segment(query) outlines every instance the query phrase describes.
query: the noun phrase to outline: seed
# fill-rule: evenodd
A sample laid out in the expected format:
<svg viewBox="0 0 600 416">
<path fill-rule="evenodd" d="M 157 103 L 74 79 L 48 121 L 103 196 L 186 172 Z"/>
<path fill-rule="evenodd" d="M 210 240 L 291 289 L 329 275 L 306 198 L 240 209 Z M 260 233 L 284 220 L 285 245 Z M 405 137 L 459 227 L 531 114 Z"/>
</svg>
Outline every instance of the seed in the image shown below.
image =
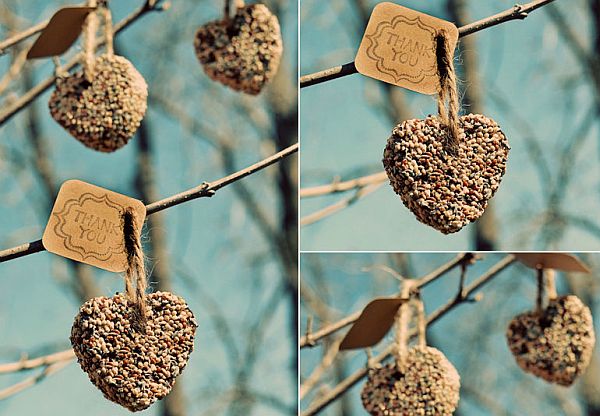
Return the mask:
<svg viewBox="0 0 600 416">
<path fill-rule="evenodd" d="M 457 232 L 471 222 L 476 220 L 483 214 L 490 198 L 494 195 L 505 172 L 507 159 L 510 147 L 506 138 L 495 121 L 479 114 L 470 114 L 460 118 L 460 138 L 457 148 L 453 149 L 446 143 L 447 129 L 436 116 L 430 116 L 425 119 L 414 119 L 405 121 L 395 127 L 384 151 L 383 164 L 393 189 L 401 198 L 405 206 L 413 212 L 418 220 L 446 234 Z M 452 220 L 443 214 L 448 211 L 455 213 Z M 435 188 L 436 192 L 430 194 L 427 190 Z M 421 149 L 428 149 L 424 153 Z"/>
<path fill-rule="evenodd" d="M 276 74 L 280 63 L 283 47 L 280 26 L 277 18 L 264 4 L 254 4 L 245 7 L 239 8 L 229 21 L 221 20 L 211 22 L 199 28 L 196 34 L 194 45 L 196 54 L 206 73 L 210 78 L 223 84 L 237 91 L 241 91 L 253 95 L 258 94 L 269 80 Z"/>
<path fill-rule="evenodd" d="M 57 80 L 56 87 L 49 100 L 49 107 L 52 117 L 73 136 L 87 147 L 103 152 L 112 152 L 124 146 L 135 134 L 145 114 L 147 106 L 147 85 L 142 76 L 128 60 L 119 56 L 100 55 L 95 62 L 95 75 L 91 83 L 86 80 L 82 71 Z"/>
<path fill-rule="evenodd" d="M 146 334 L 140 332 L 130 324 L 133 306 L 123 294 L 118 294 L 111 298 L 103 297 L 94 298 L 85 303 L 76 317 L 71 332 L 71 342 L 81 368 L 88 374 L 90 381 L 100 389 L 106 398 L 132 411 L 138 411 L 146 409 L 156 401 L 165 397 L 170 391 L 177 377 L 185 367 L 193 348 L 194 336 L 197 325 L 193 314 L 183 299 L 167 292 L 156 292 L 147 296 L 148 319 L 145 326 Z M 111 324 L 115 327 L 126 327 L 131 329 L 117 333 L 110 330 Z M 163 320 L 169 322 L 173 329 L 167 330 L 160 324 Z M 173 336 L 178 339 L 175 345 L 172 340 Z M 155 335 L 147 336 L 148 332 Z"/>
<path fill-rule="evenodd" d="M 577 296 L 569 295 L 550 300 L 548 306 L 540 312 L 534 311 L 527 312 L 517 316 L 510 322 L 507 332 L 508 345 L 518 364 L 523 370 L 552 383 L 567 386 L 571 385 L 579 375 L 585 371 L 591 360 L 595 343 L 595 336 L 591 311 Z"/>
<path fill-rule="evenodd" d="M 373 416 L 396 416 L 413 415 L 436 416 L 451 416 L 459 403 L 460 378 L 456 370 L 440 350 L 430 347 L 415 347 L 410 350 L 398 368 L 395 362 L 371 371 L 361 393 L 361 397 L 364 408 Z"/>
</svg>

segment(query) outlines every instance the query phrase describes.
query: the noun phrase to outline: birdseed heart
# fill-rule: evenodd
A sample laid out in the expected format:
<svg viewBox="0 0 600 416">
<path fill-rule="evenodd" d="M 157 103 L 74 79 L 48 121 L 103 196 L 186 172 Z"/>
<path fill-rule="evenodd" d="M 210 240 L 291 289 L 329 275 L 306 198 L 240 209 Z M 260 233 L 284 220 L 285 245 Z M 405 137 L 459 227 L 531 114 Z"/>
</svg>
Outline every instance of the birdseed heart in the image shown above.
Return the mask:
<svg viewBox="0 0 600 416">
<path fill-rule="evenodd" d="M 496 122 L 480 114 L 470 114 L 459 118 L 459 138 L 456 148 L 446 143 L 447 129 L 437 116 L 430 116 L 425 119 L 407 120 L 395 127 L 384 151 L 383 164 L 393 189 L 401 198 L 405 206 L 411 210 L 421 222 L 435 228 L 445 234 L 456 232 L 482 215 L 489 201 L 497 190 L 505 171 L 510 147 L 506 138 Z"/>
<path fill-rule="evenodd" d="M 456 370 L 441 351 L 431 347 L 415 347 L 408 352 L 401 367 L 397 367 L 396 363 L 390 363 L 381 368 L 372 370 L 362 391 L 361 397 L 364 408 L 373 416 L 398 416 L 413 415 L 436 416 L 451 416 L 459 403 L 460 377 Z"/>
<path fill-rule="evenodd" d="M 585 371 L 591 359 L 595 342 L 595 337 L 591 311 L 577 296 L 570 295 L 557 298 L 549 301 L 549 305 L 540 313 L 532 311 L 519 315 L 510 322 L 507 332 L 508 345 L 518 364 L 523 370 L 552 383 L 567 386 L 571 385 L 579 375 Z"/>
<path fill-rule="evenodd" d="M 82 71 L 57 80 L 56 87 L 49 100 L 49 107 L 52 117 L 73 136 L 87 147 L 103 152 L 112 152 L 124 146 L 135 134 L 145 114 L 147 106 L 147 85 L 142 76 L 128 60 L 120 56 L 102 55 L 95 60 L 94 68 L 95 74 L 91 82 L 86 79 Z"/>
<path fill-rule="evenodd" d="M 146 296 L 148 317 L 145 326 L 145 334 L 136 329 L 133 304 L 122 294 L 118 294 L 111 298 L 103 297 L 93 298 L 85 303 L 76 317 L 73 325 L 70 339 L 81 368 L 87 373 L 92 383 L 101 390 L 106 398 L 132 411 L 144 410 L 167 395 L 172 388 L 176 378 L 183 370 L 193 349 L 194 336 L 197 325 L 193 314 L 183 299 L 168 292 L 156 292 Z"/>
<path fill-rule="evenodd" d="M 210 78 L 223 84 L 235 90 L 254 95 L 258 94 L 269 80 L 276 74 L 279 66 L 283 49 L 280 27 L 277 17 L 263 4 L 255 4 L 238 9 L 233 17 L 228 20 L 213 21 L 203 26 L 197 31 L 194 43 L 196 54 L 206 73 Z"/>
</svg>

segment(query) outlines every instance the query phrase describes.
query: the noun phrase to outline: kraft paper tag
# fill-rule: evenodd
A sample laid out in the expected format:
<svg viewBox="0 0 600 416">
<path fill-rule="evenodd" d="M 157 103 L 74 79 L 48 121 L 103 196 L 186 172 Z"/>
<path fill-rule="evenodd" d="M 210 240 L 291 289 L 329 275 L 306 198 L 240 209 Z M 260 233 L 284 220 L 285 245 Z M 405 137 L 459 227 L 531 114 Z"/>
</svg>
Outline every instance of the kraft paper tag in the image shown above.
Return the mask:
<svg viewBox="0 0 600 416">
<path fill-rule="evenodd" d="M 86 18 L 90 12 L 95 9 L 92 7 L 66 7 L 61 9 L 53 15 L 48 24 L 37 39 L 27 54 L 28 59 L 40 58 L 61 55 L 69 49 L 79 36 Z"/>
<path fill-rule="evenodd" d="M 127 208 L 133 209 L 138 223 L 138 230 L 142 228 L 147 213 L 144 204 L 138 200 L 77 180 L 69 180 L 62 185 L 60 189 L 42 239 L 43 245 L 49 252 L 113 272 L 124 272 L 127 265 L 127 256 L 125 252 L 123 226 L 123 214 Z"/>
<path fill-rule="evenodd" d="M 376 344 L 381 340 L 394 324 L 395 317 L 400 307 L 406 300 L 398 297 L 392 298 L 379 298 L 372 301 L 365 307 L 360 316 L 346 335 L 340 345 L 340 350 L 344 350 L 371 347 Z"/>
<path fill-rule="evenodd" d="M 450 52 L 454 52 L 458 38 L 458 30 L 454 24 L 389 2 L 382 2 L 375 7 L 369 21 L 355 60 L 355 65 L 359 73 L 388 83 L 426 94 L 433 94 L 439 91 L 439 78 L 437 65 L 435 36 L 443 29 L 448 35 Z"/>
<path fill-rule="evenodd" d="M 550 269 L 554 269 L 566 272 L 577 272 L 590 273 L 591 271 L 588 266 L 583 263 L 579 258 L 571 254 L 563 253 L 542 252 L 540 253 L 514 253 L 514 256 L 522 263 L 528 267 L 532 268 L 536 268 L 540 267 Z"/>
</svg>

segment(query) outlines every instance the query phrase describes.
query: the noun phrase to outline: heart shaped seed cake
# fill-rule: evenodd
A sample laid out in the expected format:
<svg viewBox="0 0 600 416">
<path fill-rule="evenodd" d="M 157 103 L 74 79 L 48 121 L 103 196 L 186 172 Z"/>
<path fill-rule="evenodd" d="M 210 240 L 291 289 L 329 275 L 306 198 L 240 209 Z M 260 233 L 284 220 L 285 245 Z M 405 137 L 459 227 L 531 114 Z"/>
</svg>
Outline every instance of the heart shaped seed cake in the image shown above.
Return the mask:
<svg viewBox="0 0 600 416">
<path fill-rule="evenodd" d="M 395 127 L 384 151 L 383 163 L 391 185 L 403 202 L 416 216 L 418 220 L 446 234 L 456 232 L 482 215 L 490 199 L 496 192 L 506 169 L 507 159 L 510 147 L 506 138 L 495 121 L 479 114 L 471 114 L 460 117 L 460 133 L 458 146 L 454 148 L 446 144 L 447 129 L 436 116 L 405 121 Z"/>
<path fill-rule="evenodd" d="M 52 117 L 73 136 L 87 147 L 103 152 L 112 152 L 124 146 L 136 132 L 145 114 L 147 106 L 147 85 L 142 76 L 128 60 L 119 56 L 102 55 L 96 59 L 94 66 L 95 75 L 92 82 L 87 81 L 82 71 L 57 80 L 56 87 L 49 100 L 49 107 Z"/>
<path fill-rule="evenodd" d="M 194 336 L 197 325 L 193 314 L 183 299 L 168 292 L 156 292 L 146 296 L 148 316 L 144 334 L 135 329 L 133 313 L 135 306 L 122 294 L 118 294 L 111 298 L 103 297 L 93 298 L 85 303 L 76 317 L 71 332 L 71 342 L 81 367 L 88 375 L 92 383 L 101 390 L 106 398 L 133 411 L 145 410 L 156 401 L 165 397 L 171 390 L 176 378 L 184 368 L 193 349 Z"/>
<path fill-rule="evenodd" d="M 228 20 L 213 21 L 203 26 L 197 31 L 194 44 L 197 57 L 203 66 L 204 70 L 209 77 L 235 90 L 254 95 L 258 94 L 269 80 L 277 73 L 283 50 L 281 32 L 277 17 L 263 4 L 255 4 L 238 9 L 233 17 Z"/>
<path fill-rule="evenodd" d="M 507 332 L 508 345 L 518 364 L 525 371 L 531 373 L 549 382 L 565 386 L 571 385 L 579 375 L 585 371 L 591 359 L 595 342 L 595 337 L 591 311 L 577 296 L 570 295 L 557 298 L 549 301 L 549 306 L 540 313 L 533 311 L 520 314 L 510 322 Z"/>
<path fill-rule="evenodd" d="M 431 347 L 415 347 L 409 351 L 401 368 L 397 367 L 395 362 L 388 364 L 381 368 L 372 370 L 362 391 L 361 397 L 364 408 L 373 416 L 399 416 L 412 415 L 435 416 L 451 416 L 459 403 L 460 377 L 456 370 L 441 351 Z"/>
</svg>

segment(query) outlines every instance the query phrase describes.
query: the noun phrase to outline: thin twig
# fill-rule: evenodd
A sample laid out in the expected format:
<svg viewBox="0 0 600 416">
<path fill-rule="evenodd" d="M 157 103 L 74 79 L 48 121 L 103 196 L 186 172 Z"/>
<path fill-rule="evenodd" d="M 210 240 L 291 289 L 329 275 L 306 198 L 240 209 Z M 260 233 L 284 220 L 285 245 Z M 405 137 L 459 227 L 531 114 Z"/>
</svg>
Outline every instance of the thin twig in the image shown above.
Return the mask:
<svg viewBox="0 0 600 416">
<path fill-rule="evenodd" d="M 318 186 L 309 188 L 300 189 L 300 198 L 305 198 L 321 196 L 331 194 L 344 192 L 374 184 L 385 182 L 387 180 L 387 176 L 386 172 L 381 172 L 365 176 L 342 182 L 336 181 L 332 182 L 331 184 Z"/>
<path fill-rule="evenodd" d="M 41 95 L 54 85 L 57 78 L 56 74 L 70 71 L 77 67 L 80 63 L 80 55 L 76 55 L 62 67 L 55 70 L 55 74 L 47 78 L 25 93 L 20 98 L 16 100 L 0 114 L 0 126 L 1 126 L 26 107 L 31 102 Z M 141 17 L 152 11 L 160 11 L 165 10 L 165 7 L 160 5 L 160 1 L 147 0 L 142 6 L 114 26 L 114 34 L 116 35 L 128 27 Z M 96 43 L 96 47 L 100 47 L 106 41 L 102 38 Z"/>
<path fill-rule="evenodd" d="M 355 322 L 360 316 L 363 310 L 360 310 L 334 323 L 328 325 L 311 334 L 310 340 L 305 337 L 301 337 L 299 347 L 302 348 L 315 346 L 319 340 L 334 333 Z M 474 254 L 468 253 L 463 254 L 461 253 L 453 259 L 424 276 L 418 279 L 415 286 L 415 289 L 419 289 L 428 285 L 456 267 L 464 263 L 467 258 L 472 259 Z"/>
<path fill-rule="evenodd" d="M 205 183 L 199 186 L 155 202 L 146 206 L 147 215 L 151 215 L 174 206 L 199 198 L 206 197 L 211 197 L 219 190 L 230 184 L 242 179 L 259 171 L 273 164 L 298 151 L 298 143 L 291 146 L 275 154 L 248 167 L 218 180 L 209 183 Z M 32 254 L 45 250 L 40 239 L 32 242 L 1 251 L 0 252 L 0 263 Z"/>
<path fill-rule="evenodd" d="M 466 25 L 459 28 L 459 37 L 463 37 L 482 30 L 488 28 L 513 20 L 522 20 L 526 18 L 529 13 L 554 1 L 555 0 L 536 0 L 523 5 L 516 5 L 509 9 L 497 14 Z M 358 72 L 353 62 L 334 67 L 300 77 L 300 88 L 302 88 L 314 85 L 353 74 Z"/>
<path fill-rule="evenodd" d="M 507 255 L 493 266 L 465 289 L 465 299 L 460 299 L 457 295 L 427 317 L 427 325 L 433 324 L 452 310 L 466 301 L 472 293 L 477 291 L 517 260 L 511 255 Z M 363 367 L 345 379 L 311 404 L 308 410 L 302 413 L 302 416 L 312 416 L 319 413 L 349 390 L 367 375 L 369 368 Z M 371 360 L 371 365 L 376 365 L 386 360 L 391 357 L 395 346 L 392 344 L 383 349 L 385 350 Z M 417 334 L 414 329 L 411 333 L 411 338 Z"/>
<path fill-rule="evenodd" d="M 45 378 L 58 372 L 63 369 L 71 363 L 69 359 L 68 361 L 60 361 L 49 365 L 45 367 L 43 371 L 36 375 L 28 378 L 11 386 L 0 391 L 0 401 L 4 400 L 26 389 L 34 386 L 45 379 Z"/>
<path fill-rule="evenodd" d="M 0 364 L 0 374 L 10 373 L 28 370 L 43 366 L 47 366 L 58 362 L 70 360 L 76 358 L 72 349 L 66 350 L 31 359 L 23 359 L 12 363 Z"/>
<path fill-rule="evenodd" d="M 0 55 L 6 55 L 7 49 L 19 43 L 40 32 L 45 29 L 49 22 L 49 19 L 39 23 L 0 42 Z"/>
<path fill-rule="evenodd" d="M 300 226 L 304 226 L 312 224 L 324 219 L 352 205 L 364 197 L 378 190 L 384 183 L 375 183 L 361 188 L 352 196 L 341 200 L 318 211 L 301 218 L 300 222 Z"/>
</svg>

